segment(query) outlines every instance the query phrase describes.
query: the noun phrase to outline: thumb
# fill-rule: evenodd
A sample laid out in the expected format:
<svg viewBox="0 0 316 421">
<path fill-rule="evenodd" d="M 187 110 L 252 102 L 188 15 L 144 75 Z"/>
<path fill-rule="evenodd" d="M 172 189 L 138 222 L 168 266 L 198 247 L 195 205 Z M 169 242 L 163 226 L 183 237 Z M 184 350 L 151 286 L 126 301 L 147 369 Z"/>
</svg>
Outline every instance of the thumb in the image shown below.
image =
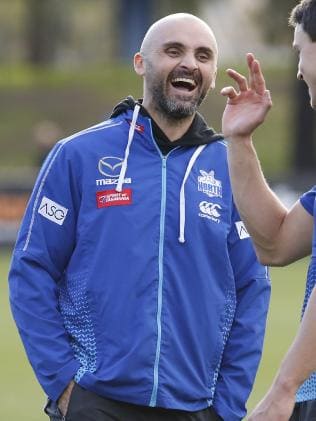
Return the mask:
<svg viewBox="0 0 316 421">
<path fill-rule="evenodd" d="M 226 87 L 224 87 L 220 92 L 222 96 L 225 96 L 229 98 L 229 99 L 233 99 L 237 97 L 238 95 L 234 87 L 230 86 Z"/>
</svg>

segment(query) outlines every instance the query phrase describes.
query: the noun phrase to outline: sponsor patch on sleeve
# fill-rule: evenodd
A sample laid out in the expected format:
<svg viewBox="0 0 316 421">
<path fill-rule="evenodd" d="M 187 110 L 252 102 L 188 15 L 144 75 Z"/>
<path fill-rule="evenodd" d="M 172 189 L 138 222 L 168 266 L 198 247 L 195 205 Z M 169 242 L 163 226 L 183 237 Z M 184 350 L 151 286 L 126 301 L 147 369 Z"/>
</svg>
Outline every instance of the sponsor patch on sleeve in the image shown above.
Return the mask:
<svg viewBox="0 0 316 421">
<path fill-rule="evenodd" d="M 243 222 L 242 221 L 239 221 L 235 222 L 236 227 L 239 237 L 241 240 L 244 239 L 251 237 L 250 236 Z"/>
<path fill-rule="evenodd" d="M 47 219 L 59 225 L 63 225 L 64 222 L 68 212 L 68 209 L 57 203 L 58 202 L 53 201 L 45 196 L 44 196 L 40 204 L 38 211 L 38 213 L 45 217 Z"/>
<path fill-rule="evenodd" d="M 118 192 L 115 190 L 110 190 L 100 191 L 96 193 L 97 208 L 101 208 L 113 206 L 117 206 L 128 205 L 132 204 L 132 190 L 128 188 L 127 188 L 120 191 L 122 192 Z"/>
</svg>

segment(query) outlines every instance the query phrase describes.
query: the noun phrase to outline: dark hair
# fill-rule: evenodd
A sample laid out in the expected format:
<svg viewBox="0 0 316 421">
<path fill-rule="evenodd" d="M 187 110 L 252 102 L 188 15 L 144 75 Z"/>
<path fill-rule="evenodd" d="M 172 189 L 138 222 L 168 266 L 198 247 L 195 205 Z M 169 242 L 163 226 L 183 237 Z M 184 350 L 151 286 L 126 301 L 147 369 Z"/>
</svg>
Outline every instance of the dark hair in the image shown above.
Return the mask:
<svg viewBox="0 0 316 421">
<path fill-rule="evenodd" d="M 316 0 L 301 0 L 300 3 L 295 6 L 290 15 L 289 24 L 294 27 L 299 24 L 301 24 L 304 30 L 309 36 L 313 43 L 316 41 Z"/>
</svg>

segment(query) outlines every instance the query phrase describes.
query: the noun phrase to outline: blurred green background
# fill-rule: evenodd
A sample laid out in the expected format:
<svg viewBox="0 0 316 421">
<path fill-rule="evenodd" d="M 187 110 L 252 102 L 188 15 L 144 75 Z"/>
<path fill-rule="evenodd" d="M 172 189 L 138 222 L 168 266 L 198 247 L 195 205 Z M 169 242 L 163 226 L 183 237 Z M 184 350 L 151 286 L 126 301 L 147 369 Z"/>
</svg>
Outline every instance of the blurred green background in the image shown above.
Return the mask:
<svg viewBox="0 0 316 421">
<path fill-rule="evenodd" d="M 36 130 L 42 122 L 49 121 L 57 125 L 60 131 L 59 136 L 66 136 L 71 134 L 108 117 L 114 105 L 129 94 L 137 98 L 141 97 L 142 83 L 131 68 L 131 64 L 111 63 L 102 67 L 98 66 L 79 69 L 74 72 L 66 69 L 38 68 L 23 66 L 0 67 L 0 113 L 1 117 L 0 132 L 0 167 L 33 166 L 37 164 L 38 143 L 36 143 Z M 281 66 L 263 64 L 268 86 L 272 92 L 275 106 L 269 115 L 268 122 L 256 132 L 256 143 L 261 161 L 268 175 L 272 178 L 289 170 L 294 147 L 290 137 L 294 127 L 291 123 L 292 104 L 289 100 L 289 92 L 295 73 L 288 63 Z M 220 90 L 230 82 L 224 68 L 220 66 L 215 91 L 211 92 L 200 110 L 207 120 L 217 131 L 221 131 L 221 116 L 226 100 L 220 96 Z M 237 62 L 234 67 L 243 72 L 246 68 Z"/>
<path fill-rule="evenodd" d="M 316 118 L 309 106 L 307 90 L 304 83 L 296 81 L 297 58 L 291 48 L 293 30 L 287 25 L 288 15 L 297 0 L 256 0 L 178 0 L 157 2 L 153 0 L 116 0 L 67 0 L 0 0 L 0 185 L 17 177 L 23 178 L 23 170 L 38 166 L 44 154 L 55 141 L 82 129 L 108 117 L 113 105 L 130 94 L 137 98 L 141 96 L 142 82 L 133 72 L 132 59 L 148 26 L 155 20 L 169 13 L 182 11 L 194 13 L 206 20 L 214 30 L 219 46 L 219 68 L 216 88 L 200 108 L 207 120 L 217 131 L 221 131 L 221 116 L 226 101 L 220 94 L 220 89 L 231 82 L 224 72 L 227 67 L 232 67 L 245 73 L 245 53 L 253 51 L 261 60 L 268 87 L 271 91 L 274 105 L 267 121 L 256 133 L 256 143 L 261 162 L 268 180 L 274 183 L 290 180 L 297 191 L 312 186 L 316 160 Z"/>
<path fill-rule="evenodd" d="M 19 221 L 17 209 L 9 209 L 10 202 L 21 205 L 12 195 L 29 192 L 43 157 L 57 140 L 96 123 L 108 117 L 114 105 L 127 95 L 141 98 L 142 84 L 132 69 L 132 58 L 148 25 L 165 14 L 182 11 L 194 13 L 207 21 L 214 30 L 219 45 L 220 57 L 217 84 L 201 108 L 202 115 L 217 131 L 221 131 L 221 116 L 226 102 L 220 95 L 221 88 L 231 83 L 225 73 L 227 66 L 245 72 L 244 57 L 248 51 L 254 52 L 261 60 L 268 87 L 271 91 L 274 105 L 265 123 L 256 133 L 255 137 L 258 154 L 267 179 L 288 205 L 292 204 L 299 194 L 314 185 L 316 154 L 315 115 L 310 109 L 306 87 L 295 80 L 297 59 L 291 49 L 292 29 L 287 26 L 288 15 L 296 0 L 163 0 L 66 0 L 0 0 L 0 278 L 2 282 L 0 290 L 0 320 L 2 337 L 0 347 L 1 376 L 0 381 L 0 420 L 44 421 L 46 417 L 42 414 L 45 398 L 28 363 L 9 310 L 7 292 L 7 274 L 10 252 Z M 262 362 L 248 406 L 252 408 L 268 389 L 282 357 L 293 338 L 299 322 L 308 258 L 286 267 L 272 269 L 272 299 Z"/>
</svg>

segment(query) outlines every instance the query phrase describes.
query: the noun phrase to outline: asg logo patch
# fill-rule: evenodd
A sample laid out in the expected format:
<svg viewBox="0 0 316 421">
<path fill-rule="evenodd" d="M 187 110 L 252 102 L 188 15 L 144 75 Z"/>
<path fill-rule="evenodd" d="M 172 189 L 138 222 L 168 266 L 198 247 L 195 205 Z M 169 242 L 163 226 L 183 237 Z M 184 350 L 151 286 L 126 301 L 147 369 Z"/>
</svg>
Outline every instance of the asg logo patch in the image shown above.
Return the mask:
<svg viewBox="0 0 316 421">
<path fill-rule="evenodd" d="M 51 221 L 59 225 L 63 225 L 65 219 L 68 212 L 68 209 L 57 203 L 44 196 L 39 207 L 38 212 L 40 214 Z"/>
</svg>

